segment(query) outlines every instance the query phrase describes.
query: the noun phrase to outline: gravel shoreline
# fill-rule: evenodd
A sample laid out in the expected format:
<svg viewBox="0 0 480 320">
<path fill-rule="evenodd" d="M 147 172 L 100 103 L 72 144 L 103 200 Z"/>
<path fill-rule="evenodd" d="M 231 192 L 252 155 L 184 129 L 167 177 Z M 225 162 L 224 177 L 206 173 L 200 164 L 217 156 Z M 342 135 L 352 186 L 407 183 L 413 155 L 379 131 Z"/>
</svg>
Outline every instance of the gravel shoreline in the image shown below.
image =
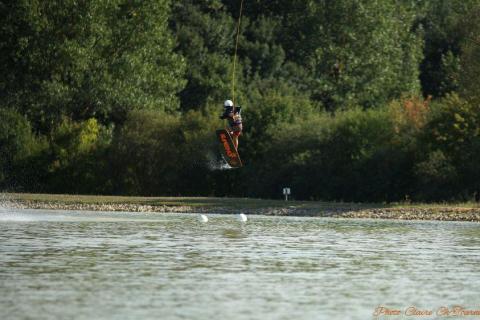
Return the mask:
<svg viewBox="0 0 480 320">
<path fill-rule="evenodd" d="M 148 205 L 129 203 L 69 203 L 21 200 L 8 200 L 3 202 L 3 206 L 12 208 L 31 209 L 88 211 L 111 211 L 134 212 L 169 213 L 199 213 L 222 214 L 240 214 L 238 213 L 280 216 L 332 217 L 343 218 L 393 219 L 406 220 L 427 220 L 450 221 L 480 221 L 480 208 L 442 207 L 405 207 L 361 209 L 348 207 L 306 208 L 292 206 L 277 208 L 279 207 L 253 208 L 242 209 L 223 207 L 195 207 L 183 205 L 176 206 L 158 205 Z"/>
</svg>

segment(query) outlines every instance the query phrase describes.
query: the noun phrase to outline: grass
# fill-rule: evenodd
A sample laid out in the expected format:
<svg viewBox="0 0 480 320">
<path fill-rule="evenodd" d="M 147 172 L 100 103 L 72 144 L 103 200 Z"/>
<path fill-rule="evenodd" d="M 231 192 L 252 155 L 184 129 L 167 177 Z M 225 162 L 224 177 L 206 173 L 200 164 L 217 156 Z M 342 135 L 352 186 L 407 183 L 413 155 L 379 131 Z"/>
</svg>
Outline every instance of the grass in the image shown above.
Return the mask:
<svg viewBox="0 0 480 320">
<path fill-rule="evenodd" d="M 197 197 L 141 197 L 119 196 L 83 195 L 47 194 L 16 193 L 5 193 L 4 198 L 12 200 L 72 204 L 131 204 L 160 206 L 164 205 L 169 206 L 183 206 L 213 208 L 220 207 L 224 208 L 241 209 L 279 208 L 292 207 L 309 209 L 344 208 L 349 208 L 358 210 L 372 208 L 410 208 L 414 207 L 425 208 L 438 208 L 443 207 L 466 208 L 476 208 L 480 205 L 474 202 L 454 203 L 436 203 L 432 204 L 422 203 L 394 203 L 390 204 L 380 203 L 357 203 L 335 202 L 309 201 L 291 201 L 262 199 L 242 198 Z"/>
<path fill-rule="evenodd" d="M 317 208 L 346 207 L 365 208 L 378 207 L 378 205 L 372 204 L 339 203 L 333 202 L 305 201 L 291 201 L 263 199 L 241 198 L 199 197 L 146 197 L 112 196 L 82 195 L 48 194 L 12 193 L 7 193 L 4 197 L 13 200 L 56 203 L 69 204 L 77 203 L 92 204 L 99 204 L 103 203 L 110 204 L 133 204 L 159 206 L 165 205 L 170 206 L 210 207 L 211 208 L 219 207 L 228 208 L 244 208 L 249 209 L 272 208 L 280 208 L 293 206 L 299 208 Z"/>
</svg>

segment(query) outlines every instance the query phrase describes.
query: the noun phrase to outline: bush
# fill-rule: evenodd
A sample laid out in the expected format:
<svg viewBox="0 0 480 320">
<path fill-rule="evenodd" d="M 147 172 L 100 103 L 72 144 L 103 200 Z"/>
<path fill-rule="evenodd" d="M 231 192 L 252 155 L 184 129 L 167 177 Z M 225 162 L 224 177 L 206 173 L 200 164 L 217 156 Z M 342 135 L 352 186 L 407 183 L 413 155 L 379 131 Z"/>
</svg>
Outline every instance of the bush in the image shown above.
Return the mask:
<svg viewBox="0 0 480 320">
<path fill-rule="evenodd" d="M 109 168 L 107 153 L 111 138 L 112 132 L 110 128 L 100 125 L 97 120 L 92 118 L 85 121 L 75 122 L 68 118 L 64 118 L 61 124 L 53 130 L 48 142 L 48 147 L 44 148 L 40 154 L 30 159 L 30 165 L 37 168 L 35 176 L 39 177 L 37 184 L 30 187 L 32 191 L 37 191 L 59 193 L 81 193 L 86 194 L 101 193 L 111 193 L 111 176 Z"/>
<path fill-rule="evenodd" d="M 36 151 L 36 141 L 34 136 L 32 133 L 30 125 L 26 118 L 14 111 L 6 109 L 0 109 L 0 187 L 5 188 L 14 189 L 18 187 L 17 178 L 21 178 L 19 176 L 18 168 L 21 167 L 21 163 L 24 161 Z"/>
<path fill-rule="evenodd" d="M 114 166 L 115 186 L 115 193 L 135 195 L 151 195 L 210 194 L 213 189 L 213 176 L 208 167 L 209 155 L 216 154 L 215 149 L 216 145 L 215 126 L 211 118 L 198 111 L 191 111 L 185 114 L 182 118 L 168 114 L 149 111 L 138 111 L 130 114 L 124 125 L 116 130 L 112 146 L 112 162 Z"/>
<path fill-rule="evenodd" d="M 423 200 L 437 200 L 442 199 L 447 200 L 451 200 L 454 195 L 453 191 L 455 182 L 458 178 L 457 169 L 442 151 L 437 150 L 427 154 L 427 159 L 415 165 L 415 171 L 418 182 L 418 189 L 419 191 L 417 197 Z"/>
<path fill-rule="evenodd" d="M 398 178 L 405 174 L 404 169 L 408 166 L 410 159 L 392 145 L 394 138 L 393 124 L 390 119 L 388 109 L 383 109 L 363 111 L 359 109 L 338 112 L 334 117 L 328 114 L 312 115 L 309 119 L 281 125 L 274 129 L 277 133 L 273 138 L 270 146 L 266 152 L 272 161 L 260 165 L 258 169 L 269 183 L 265 186 L 256 184 L 252 193 L 260 193 L 264 190 L 263 196 L 274 196 L 279 194 L 282 186 L 291 186 L 297 199 L 311 199 L 369 201 L 392 200 L 404 191 L 398 190 L 403 187 Z"/>
<path fill-rule="evenodd" d="M 442 200 L 449 199 L 470 200 L 471 196 L 480 191 L 480 175 L 477 170 L 480 153 L 480 106 L 471 103 L 455 94 L 450 94 L 443 99 L 432 103 L 432 112 L 420 138 L 422 154 L 418 156 L 417 175 L 419 192 L 425 194 L 426 200 Z"/>
</svg>

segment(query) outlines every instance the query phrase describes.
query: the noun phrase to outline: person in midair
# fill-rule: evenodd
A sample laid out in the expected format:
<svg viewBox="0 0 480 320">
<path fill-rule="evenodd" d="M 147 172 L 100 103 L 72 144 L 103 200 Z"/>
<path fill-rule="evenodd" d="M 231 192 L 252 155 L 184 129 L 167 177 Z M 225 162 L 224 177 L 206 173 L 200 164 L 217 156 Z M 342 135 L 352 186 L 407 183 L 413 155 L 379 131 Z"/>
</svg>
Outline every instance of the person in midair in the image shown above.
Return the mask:
<svg viewBox="0 0 480 320">
<path fill-rule="evenodd" d="M 228 129 L 232 137 L 235 148 L 238 150 L 238 139 L 242 132 L 243 128 L 242 123 L 241 110 L 241 106 L 235 106 L 231 100 L 226 100 L 224 103 L 224 111 L 220 118 L 221 119 L 227 119 L 229 128 Z"/>
</svg>

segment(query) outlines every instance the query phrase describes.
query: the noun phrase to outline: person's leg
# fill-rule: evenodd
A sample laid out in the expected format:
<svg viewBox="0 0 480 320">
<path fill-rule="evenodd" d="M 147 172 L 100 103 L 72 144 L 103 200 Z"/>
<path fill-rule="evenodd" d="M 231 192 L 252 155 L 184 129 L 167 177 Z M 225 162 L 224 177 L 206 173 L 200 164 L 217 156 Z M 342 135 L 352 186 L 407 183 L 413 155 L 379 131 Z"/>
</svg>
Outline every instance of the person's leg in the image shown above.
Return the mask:
<svg viewBox="0 0 480 320">
<path fill-rule="evenodd" d="M 243 130 L 242 124 L 238 124 L 240 125 L 233 127 L 233 140 L 235 147 L 237 150 L 238 152 L 239 137 L 242 133 L 242 128 Z"/>
<path fill-rule="evenodd" d="M 238 151 L 238 137 L 235 133 L 232 137 L 233 143 L 236 150 Z"/>
<path fill-rule="evenodd" d="M 232 138 L 234 145 L 237 151 L 238 151 L 239 137 L 241 134 L 242 130 L 242 126 L 241 125 L 233 127 Z"/>
</svg>

